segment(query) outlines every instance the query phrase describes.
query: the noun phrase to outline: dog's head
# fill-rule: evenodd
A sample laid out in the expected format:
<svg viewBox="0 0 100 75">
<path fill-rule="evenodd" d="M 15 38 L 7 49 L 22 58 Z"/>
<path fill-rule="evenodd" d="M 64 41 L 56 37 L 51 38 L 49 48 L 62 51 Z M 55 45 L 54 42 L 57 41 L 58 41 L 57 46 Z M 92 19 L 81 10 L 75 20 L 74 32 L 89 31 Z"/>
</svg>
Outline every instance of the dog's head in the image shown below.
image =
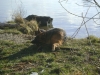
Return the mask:
<svg viewBox="0 0 100 75">
<path fill-rule="evenodd" d="M 37 45 L 41 45 L 43 43 L 43 39 L 44 35 L 45 32 L 42 32 L 40 33 L 30 42 Z"/>
<path fill-rule="evenodd" d="M 37 36 L 37 35 L 42 33 L 47 31 L 43 29 L 39 29 L 38 27 L 38 31 L 35 31 L 35 36 Z"/>
</svg>

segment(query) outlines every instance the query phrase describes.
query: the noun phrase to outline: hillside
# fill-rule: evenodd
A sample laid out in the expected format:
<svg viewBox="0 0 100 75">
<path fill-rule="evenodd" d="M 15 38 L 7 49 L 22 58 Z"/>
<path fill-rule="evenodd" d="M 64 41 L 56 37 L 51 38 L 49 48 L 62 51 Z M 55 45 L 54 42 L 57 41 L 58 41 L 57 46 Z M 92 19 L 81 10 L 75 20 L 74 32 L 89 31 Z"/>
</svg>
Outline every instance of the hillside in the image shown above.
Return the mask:
<svg viewBox="0 0 100 75">
<path fill-rule="evenodd" d="M 39 51 L 38 51 L 36 46 L 30 43 L 33 38 L 33 36 L 31 35 L 24 34 L 18 31 L 11 31 L 12 29 L 5 32 L 4 28 L 3 30 L 1 30 L 0 29 L 0 33 L 2 31 L 0 34 L 0 70 L 0 75 L 30 75 L 33 73 L 31 72 L 36 72 L 40 75 L 99 75 L 100 73 L 100 38 L 98 38 L 94 36 L 90 36 L 90 41 L 88 38 L 78 39 L 74 39 L 68 38 L 63 46 L 59 47 L 61 48 L 59 49 L 54 52 L 51 51 L 48 46 L 44 47 L 43 50 Z M 15 33 L 16 32 L 18 33 Z"/>
</svg>

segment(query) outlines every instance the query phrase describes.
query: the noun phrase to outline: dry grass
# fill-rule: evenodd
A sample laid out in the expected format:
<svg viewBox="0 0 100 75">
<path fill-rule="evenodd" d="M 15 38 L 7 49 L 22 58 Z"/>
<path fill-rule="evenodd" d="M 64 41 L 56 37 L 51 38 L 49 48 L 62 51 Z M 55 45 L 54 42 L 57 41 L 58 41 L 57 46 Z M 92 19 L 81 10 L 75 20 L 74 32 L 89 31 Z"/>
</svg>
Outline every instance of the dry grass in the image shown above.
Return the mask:
<svg viewBox="0 0 100 75">
<path fill-rule="evenodd" d="M 7 33 L 2 33 L 4 34 L 0 34 L 0 40 L 4 40 L 9 42 L 10 41 L 15 43 L 16 44 L 21 44 L 31 40 L 31 38 L 32 40 L 34 36 L 30 35 L 23 34 L 19 34 Z"/>
<path fill-rule="evenodd" d="M 33 34 L 35 33 L 33 32 L 38 30 L 38 26 L 37 22 L 33 20 L 31 21 L 26 21 L 21 17 L 16 17 L 15 20 L 16 23 L 20 23 L 19 24 L 18 30 L 22 32 L 22 33 L 29 34 Z"/>
<path fill-rule="evenodd" d="M 34 30 L 35 32 L 38 28 L 38 25 L 36 21 L 34 20 L 35 21 L 31 20 L 33 21 L 27 21 L 23 18 L 25 14 L 25 13 L 24 9 L 20 8 L 17 10 L 16 9 L 14 13 L 13 11 L 12 17 L 13 21 L 18 24 L 19 24 L 18 31 L 19 29 L 22 33 L 29 34 L 34 34 Z M 11 22 L 12 22 L 12 21 L 11 20 Z"/>
<path fill-rule="evenodd" d="M 19 25 L 21 26 L 20 31 L 24 32 L 23 33 L 29 34 L 33 34 L 35 33 L 33 32 L 38 30 L 38 25 L 36 21 L 32 20 L 33 21 L 28 21 L 21 24 Z"/>
</svg>

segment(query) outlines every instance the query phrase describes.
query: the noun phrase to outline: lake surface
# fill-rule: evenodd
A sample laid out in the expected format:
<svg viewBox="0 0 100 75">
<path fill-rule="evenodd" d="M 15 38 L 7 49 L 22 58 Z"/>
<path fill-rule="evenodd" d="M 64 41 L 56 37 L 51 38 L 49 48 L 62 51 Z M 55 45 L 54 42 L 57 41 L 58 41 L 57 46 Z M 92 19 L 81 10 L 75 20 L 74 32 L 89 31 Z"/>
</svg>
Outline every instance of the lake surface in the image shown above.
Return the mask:
<svg viewBox="0 0 100 75">
<path fill-rule="evenodd" d="M 4 22 L 8 21 L 12 19 L 12 15 L 14 12 L 14 11 L 22 9 L 21 10 L 25 12 L 23 12 L 23 16 L 25 17 L 32 14 L 42 16 L 49 16 L 53 18 L 53 26 L 55 27 L 62 28 L 66 31 L 67 35 L 71 37 L 80 26 L 83 20 L 81 16 L 82 16 L 83 13 L 83 16 L 89 17 L 87 18 L 85 18 L 84 21 L 90 20 L 86 23 L 86 26 L 85 28 L 85 25 L 82 26 L 78 32 L 78 34 L 74 37 L 79 38 L 87 37 L 88 36 L 86 28 L 88 29 L 89 35 L 94 35 L 98 37 L 100 37 L 100 18 L 100 14 L 99 14 L 94 18 L 99 18 L 99 19 L 96 19 L 92 20 L 94 19 L 89 20 L 89 18 L 90 18 L 94 16 L 94 15 L 98 13 L 98 10 L 100 13 L 100 8 L 94 6 L 96 5 L 92 4 L 89 2 L 87 1 L 93 1 L 91 0 L 86 1 L 88 0 L 61 0 L 61 4 L 65 7 L 64 8 L 60 5 L 59 0 L 1 0 L 0 3 L 0 22 Z M 100 5 L 100 1 L 98 0 L 97 0 L 99 3 Z M 72 13 L 72 14 L 69 13 L 67 11 L 71 12 Z M 94 7 L 90 7 L 90 5 L 92 6 Z M 76 15 L 71 15 L 74 14 Z M 88 12 L 86 11 L 88 10 Z M 86 13 L 87 12 L 87 15 Z"/>
</svg>

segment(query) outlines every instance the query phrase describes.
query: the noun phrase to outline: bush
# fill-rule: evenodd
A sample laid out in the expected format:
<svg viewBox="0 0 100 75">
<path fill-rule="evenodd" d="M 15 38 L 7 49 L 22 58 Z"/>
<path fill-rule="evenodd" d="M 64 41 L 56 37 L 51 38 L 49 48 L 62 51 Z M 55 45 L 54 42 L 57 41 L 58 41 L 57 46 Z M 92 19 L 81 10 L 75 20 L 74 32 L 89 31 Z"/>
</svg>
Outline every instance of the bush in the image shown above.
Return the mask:
<svg viewBox="0 0 100 75">
<path fill-rule="evenodd" d="M 22 32 L 22 33 L 29 34 L 34 34 L 34 30 L 35 32 L 38 28 L 38 26 L 37 22 L 32 20 L 33 21 L 26 21 L 23 17 L 23 16 L 25 13 L 25 11 L 21 8 L 20 8 L 14 12 L 12 16 L 12 20 L 13 19 L 15 23 L 19 24 L 18 30 Z"/>
<path fill-rule="evenodd" d="M 99 38 L 95 36 L 91 35 L 86 38 L 91 41 L 93 43 L 98 43 L 99 42 Z"/>
<path fill-rule="evenodd" d="M 38 25 L 36 21 L 32 20 L 33 21 L 29 21 L 22 23 L 24 24 L 20 24 L 21 27 L 19 29 L 22 33 L 29 34 L 34 34 L 34 31 L 38 30 Z"/>
<path fill-rule="evenodd" d="M 13 13 L 12 17 L 15 23 L 20 23 L 18 24 L 23 23 L 24 23 L 24 20 L 21 14 L 22 13 L 16 12 L 14 13 Z"/>
<path fill-rule="evenodd" d="M 24 21 L 23 17 L 25 14 L 25 12 L 23 8 L 21 7 L 20 7 L 14 11 L 12 15 L 12 19 L 13 19 L 15 23 L 24 23 Z"/>
</svg>

